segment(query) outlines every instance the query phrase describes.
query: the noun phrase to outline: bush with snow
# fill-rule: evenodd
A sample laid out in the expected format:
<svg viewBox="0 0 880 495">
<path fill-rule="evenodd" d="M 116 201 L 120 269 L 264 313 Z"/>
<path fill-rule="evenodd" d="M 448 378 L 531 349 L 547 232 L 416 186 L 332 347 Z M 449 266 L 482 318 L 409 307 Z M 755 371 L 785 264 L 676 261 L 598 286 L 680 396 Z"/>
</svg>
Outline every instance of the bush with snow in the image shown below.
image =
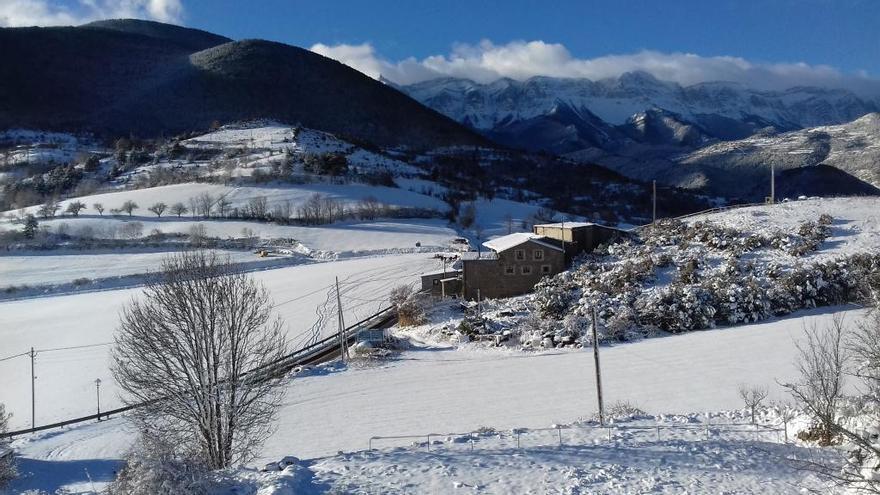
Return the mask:
<svg viewBox="0 0 880 495">
<path fill-rule="evenodd" d="M 175 454 L 176 449 L 167 444 L 163 439 L 150 435 L 141 435 L 136 447 L 126 457 L 125 464 L 107 490 L 108 495 L 156 495 L 161 494 L 200 495 L 208 493 L 209 481 L 207 468 L 192 459 L 196 456 L 186 456 Z"/>
<path fill-rule="evenodd" d="M 533 294 L 514 299 L 530 308 L 521 315 L 498 324 L 491 315 L 482 321 L 463 321 L 463 333 L 473 336 L 508 331 L 513 335 L 507 344 L 529 348 L 571 345 L 591 345 L 590 333 L 581 329 L 595 308 L 599 342 L 617 342 L 641 338 L 659 330 L 674 333 L 761 321 L 769 317 L 785 315 L 801 309 L 849 303 L 869 303 L 880 298 L 880 253 L 868 252 L 812 261 L 807 254 L 817 249 L 830 234 L 831 216 L 823 215 L 818 220 L 803 222 L 791 232 L 769 233 L 765 231 L 751 232 L 704 221 L 690 224 L 677 220 L 663 220 L 644 229 L 639 240 L 632 239 L 603 247 L 594 253 L 575 260 L 573 267 L 553 277 L 544 278 L 536 286 Z M 495 302 L 502 309 L 505 302 Z"/>
</svg>

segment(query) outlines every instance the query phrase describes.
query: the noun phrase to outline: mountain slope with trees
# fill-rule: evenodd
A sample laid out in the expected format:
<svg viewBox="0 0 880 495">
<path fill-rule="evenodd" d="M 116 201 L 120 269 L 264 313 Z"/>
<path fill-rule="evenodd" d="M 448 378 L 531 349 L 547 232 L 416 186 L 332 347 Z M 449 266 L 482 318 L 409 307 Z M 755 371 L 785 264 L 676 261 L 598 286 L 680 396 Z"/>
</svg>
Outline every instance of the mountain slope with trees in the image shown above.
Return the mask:
<svg viewBox="0 0 880 495">
<path fill-rule="evenodd" d="M 236 41 L 201 31 L 146 21 L 122 20 L 93 23 L 78 27 L 24 28 L 0 28 L 0 50 L 6 55 L 0 71 L 0 128 L 24 128 L 94 133 L 111 137 L 133 134 L 152 137 L 208 128 L 215 122 L 224 123 L 244 119 L 269 118 L 346 135 L 384 145 L 430 146 L 486 143 L 483 138 L 395 90 L 340 63 L 301 48 L 260 40 Z"/>
</svg>

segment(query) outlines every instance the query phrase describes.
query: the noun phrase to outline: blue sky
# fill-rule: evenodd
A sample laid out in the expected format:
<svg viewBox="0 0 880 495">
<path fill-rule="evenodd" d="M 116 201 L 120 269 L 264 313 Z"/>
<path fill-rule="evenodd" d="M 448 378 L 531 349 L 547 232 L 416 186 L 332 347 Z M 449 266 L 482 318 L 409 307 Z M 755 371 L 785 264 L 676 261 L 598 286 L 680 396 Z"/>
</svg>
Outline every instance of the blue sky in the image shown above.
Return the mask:
<svg viewBox="0 0 880 495">
<path fill-rule="evenodd" d="M 264 0 L 252 2 L 236 0 L 188 0 L 186 4 L 186 23 L 235 38 L 260 37 L 308 47 L 316 43 L 349 44 L 371 43 L 381 55 L 395 61 L 410 56 L 420 58 L 448 51 L 454 42 L 474 43 L 487 38 L 498 44 L 516 40 L 539 40 L 564 44 L 576 57 L 592 57 L 648 50 L 736 56 L 759 62 L 801 62 L 831 65 L 847 72 L 862 70 L 880 76 L 880 0 L 692 0 L 542 1 L 522 0 L 494 1 L 353 1 L 349 2 Z"/>
<path fill-rule="evenodd" d="M 369 1 L 279 0 L 0 0 L 0 25 L 45 25 L 74 24 L 104 17 L 137 17 L 179 23 L 235 38 L 263 38 L 305 47 L 342 61 L 374 77 L 383 76 L 405 83 L 446 75 L 489 81 L 498 77 L 526 78 L 535 75 L 599 78 L 630 70 L 645 70 L 665 79 L 687 84 L 709 80 L 730 80 L 773 89 L 801 84 L 837 86 L 880 93 L 880 0 L 561 0 L 555 1 L 373 0 Z"/>
</svg>

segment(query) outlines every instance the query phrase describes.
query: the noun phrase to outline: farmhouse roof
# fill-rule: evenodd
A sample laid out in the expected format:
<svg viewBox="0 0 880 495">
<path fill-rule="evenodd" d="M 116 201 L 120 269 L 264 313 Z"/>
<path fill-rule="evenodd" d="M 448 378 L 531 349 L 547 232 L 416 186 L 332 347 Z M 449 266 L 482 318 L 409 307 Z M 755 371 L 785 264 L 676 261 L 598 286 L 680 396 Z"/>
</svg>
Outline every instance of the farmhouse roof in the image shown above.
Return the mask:
<svg viewBox="0 0 880 495">
<path fill-rule="evenodd" d="M 531 233 L 513 233 L 484 242 L 482 245 L 496 252 L 502 252 L 527 242 L 531 241 L 552 249 L 563 251 L 561 247 L 550 242 L 546 237 Z"/>
<path fill-rule="evenodd" d="M 566 228 L 575 228 L 592 226 L 597 224 L 590 222 L 559 222 L 555 223 L 537 224 L 536 223 L 535 227 Z"/>
</svg>

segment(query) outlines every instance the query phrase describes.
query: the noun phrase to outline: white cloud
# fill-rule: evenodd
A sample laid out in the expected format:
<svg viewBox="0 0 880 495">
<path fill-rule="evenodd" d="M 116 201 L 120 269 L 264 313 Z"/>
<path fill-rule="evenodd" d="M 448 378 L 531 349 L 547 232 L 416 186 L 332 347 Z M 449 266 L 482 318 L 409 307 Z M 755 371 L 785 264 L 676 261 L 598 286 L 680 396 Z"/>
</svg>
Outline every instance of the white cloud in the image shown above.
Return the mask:
<svg viewBox="0 0 880 495">
<path fill-rule="evenodd" d="M 485 40 L 476 45 L 456 44 L 448 55 L 433 55 L 420 60 L 409 58 L 395 62 L 380 57 L 370 44 L 329 46 L 322 44 L 313 45 L 312 50 L 345 63 L 374 78 L 381 76 L 400 84 L 408 84 L 445 76 L 466 78 L 485 83 L 505 77 L 521 80 L 534 76 L 585 78 L 595 80 L 618 76 L 622 73 L 639 70 L 648 72 L 660 79 L 687 85 L 710 81 L 732 81 L 763 89 L 780 89 L 805 85 L 849 88 L 861 93 L 880 94 L 880 81 L 863 73 L 845 74 L 829 66 L 800 63 L 758 63 L 731 56 L 703 56 L 687 53 L 665 53 L 647 50 L 631 54 L 610 55 L 589 59 L 575 58 L 564 45 L 539 41 L 516 41 L 501 45 Z"/>
<path fill-rule="evenodd" d="M 100 19 L 115 18 L 135 18 L 155 20 L 163 22 L 180 23 L 183 18 L 184 10 L 181 0 L 77 0 L 69 5 L 50 0 L 1 0 L 0 5 L 0 27 L 76 25 Z"/>
</svg>

